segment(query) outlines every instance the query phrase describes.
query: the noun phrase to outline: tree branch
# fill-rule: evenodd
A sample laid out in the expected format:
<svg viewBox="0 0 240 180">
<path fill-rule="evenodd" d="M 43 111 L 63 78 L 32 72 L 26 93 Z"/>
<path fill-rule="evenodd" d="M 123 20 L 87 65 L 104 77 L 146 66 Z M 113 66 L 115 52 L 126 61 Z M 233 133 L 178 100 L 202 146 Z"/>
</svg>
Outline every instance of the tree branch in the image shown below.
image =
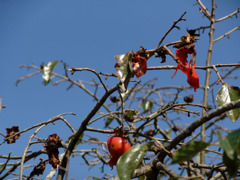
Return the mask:
<svg viewBox="0 0 240 180">
<path fill-rule="evenodd" d="M 71 68 L 73 69 L 68 69 L 68 71 L 70 71 L 72 75 L 73 75 L 75 71 L 84 71 L 84 70 L 92 72 L 97 76 L 103 86 L 107 93 L 108 90 L 106 86 L 103 82 L 100 76 L 95 70 L 88 68 Z"/>
<path fill-rule="evenodd" d="M 159 46 L 160 47 L 161 44 L 169 33 L 170 33 L 171 30 L 176 27 L 176 24 L 180 21 L 185 20 L 183 21 L 187 20 L 182 17 L 187 13 L 185 11 L 181 16 L 176 22 L 175 20 L 173 24 L 170 28 L 165 34 L 159 42 L 156 48 L 155 48 L 156 50 Z"/>
<path fill-rule="evenodd" d="M 97 112 L 101 107 L 109 96 L 119 88 L 119 84 L 117 84 L 111 89 L 105 93 L 102 97 L 97 103 L 92 110 L 86 117 L 82 122 L 80 126 L 70 142 L 68 147 L 61 162 L 57 178 L 57 180 L 61 180 L 64 178 L 66 166 L 69 158 L 79 138 L 84 131 L 85 131 L 88 124 L 91 119 Z"/>
<path fill-rule="evenodd" d="M 219 116 L 219 114 L 225 113 L 226 112 L 232 109 L 239 108 L 240 108 L 240 100 L 238 100 L 224 105 L 199 118 L 192 123 L 178 135 L 171 141 L 166 145 L 165 150 L 166 148 L 169 152 L 170 151 L 183 140 L 187 137 L 191 135 L 192 131 L 193 132 L 203 124 L 209 121 L 213 118 Z M 162 170 L 163 164 L 161 163 L 160 162 L 166 157 L 167 153 L 163 151 L 161 151 L 158 155 L 158 157 L 153 161 L 156 161 L 156 163 L 153 163 L 150 165 L 145 166 L 140 169 L 135 170 L 132 177 L 135 177 L 143 175 L 149 172 L 155 171 L 158 170 Z M 175 173 L 173 177 L 179 177 Z M 114 178 L 110 179 L 112 180 L 117 180 L 116 177 Z M 168 170 L 167 174 L 171 177 L 171 176 Z M 166 170 L 166 168 L 163 169 Z M 172 170 L 169 171 L 172 172 Z"/>
<path fill-rule="evenodd" d="M 240 12 L 240 8 L 237 8 L 239 9 L 230 14 L 224 17 L 220 18 L 216 20 L 215 21 L 215 22 L 219 22 L 229 18 L 239 13 Z"/>
<path fill-rule="evenodd" d="M 240 26 L 236 27 L 225 34 L 221 36 L 214 40 L 214 43 L 225 37 L 229 37 L 229 33 L 230 34 L 235 31 L 238 30 L 240 30 Z"/>
</svg>

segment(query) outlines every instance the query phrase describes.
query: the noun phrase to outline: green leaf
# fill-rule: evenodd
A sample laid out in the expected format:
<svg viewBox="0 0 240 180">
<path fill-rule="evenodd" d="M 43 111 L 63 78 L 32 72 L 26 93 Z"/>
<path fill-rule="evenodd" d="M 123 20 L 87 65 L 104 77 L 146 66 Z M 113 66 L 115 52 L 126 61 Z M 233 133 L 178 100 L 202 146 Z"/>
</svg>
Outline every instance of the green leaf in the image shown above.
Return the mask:
<svg viewBox="0 0 240 180">
<path fill-rule="evenodd" d="M 121 83 L 120 87 L 124 92 L 127 91 L 127 87 L 130 80 L 133 75 L 131 71 L 131 60 L 135 52 L 131 51 L 125 54 L 121 55 L 114 56 L 116 57 L 114 58 L 118 61 L 115 65 L 116 70 L 118 79 L 119 79 Z"/>
<path fill-rule="evenodd" d="M 50 62 L 46 65 L 44 66 L 42 72 L 43 70 L 43 73 L 42 77 L 44 80 L 45 87 L 49 82 L 50 82 L 53 70 L 58 63 L 60 61 L 53 61 L 51 62 Z"/>
<path fill-rule="evenodd" d="M 137 178 L 140 180 L 145 180 L 146 178 L 146 176 L 144 175 L 142 175 Z"/>
<path fill-rule="evenodd" d="M 133 172 L 140 164 L 143 159 L 144 156 L 146 151 L 148 151 L 154 143 L 155 142 L 149 142 L 147 143 L 134 146 L 129 150 L 122 155 L 118 160 L 116 167 L 117 167 L 118 176 L 120 180 L 130 180 Z"/>
<path fill-rule="evenodd" d="M 144 112 L 150 111 L 153 107 L 153 102 L 151 100 L 147 100 L 143 102 L 143 108 Z"/>
<path fill-rule="evenodd" d="M 94 177 L 91 177 L 95 180 L 104 180 L 102 179 Z"/>
<path fill-rule="evenodd" d="M 210 143 L 208 143 L 200 141 L 194 141 L 189 144 L 185 145 L 184 145 L 179 149 L 175 152 L 174 157 L 173 155 L 172 163 L 180 163 L 184 161 L 188 161 L 190 160 L 196 155 L 210 145 Z"/>
<path fill-rule="evenodd" d="M 83 142 L 82 141 L 82 140 L 84 136 L 84 133 L 82 133 L 79 138 L 75 146 L 76 147 Z"/>
<path fill-rule="evenodd" d="M 124 111 L 126 112 L 125 113 L 127 117 L 132 117 L 136 115 L 137 113 L 137 111 L 133 109 L 128 109 Z"/>
<path fill-rule="evenodd" d="M 180 177 L 173 177 L 171 178 L 167 179 L 169 180 L 186 180 L 186 178 Z M 193 178 L 195 177 L 191 177 L 191 180 L 202 180 L 202 178 L 197 177 Z"/>
<path fill-rule="evenodd" d="M 226 83 L 224 83 L 220 89 L 217 94 L 216 100 L 218 104 L 219 107 L 223 105 L 231 102 L 240 99 L 240 88 L 235 86 L 230 86 Z M 232 121 L 232 122 L 236 122 L 240 114 L 240 108 L 236 108 L 238 109 L 233 109 L 228 111 L 227 114 Z"/>
<path fill-rule="evenodd" d="M 88 180 L 86 179 L 91 178 L 94 180 L 103 180 L 103 179 L 92 176 L 88 176 L 84 179 Z"/>
<path fill-rule="evenodd" d="M 232 177 L 236 177 L 238 170 L 238 169 L 240 165 L 240 161 L 238 160 L 234 160 L 230 159 L 226 153 L 225 151 L 223 154 L 223 158 L 222 156 L 224 164 L 227 166 L 227 170 L 230 176 Z"/>
<path fill-rule="evenodd" d="M 237 160 L 237 156 L 238 154 L 236 153 L 240 153 L 240 152 L 237 152 L 237 150 L 239 147 L 240 133 L 240 129 L 239 129 L 237 130 L 236 130 L 230 133 L 226 136 L 225 137 L 221 137 L 220 134 L 218 134 L 219 138 L 220 146 L 224 151 L 228 157 L 229 158 L 232 160 Z"/>
<path fill-rule="evenodd" d="M 4 164 L 0 166 L 0 171 L 4 168 L 5 164 Z"/>
<path fill-rule="evenodd" d="M 108 116 L 107 120 L 106 120 L 104 128 L 107 128 L 111 123 L 114 119 L 113 117 L 109 116 Z"/>
</svg>

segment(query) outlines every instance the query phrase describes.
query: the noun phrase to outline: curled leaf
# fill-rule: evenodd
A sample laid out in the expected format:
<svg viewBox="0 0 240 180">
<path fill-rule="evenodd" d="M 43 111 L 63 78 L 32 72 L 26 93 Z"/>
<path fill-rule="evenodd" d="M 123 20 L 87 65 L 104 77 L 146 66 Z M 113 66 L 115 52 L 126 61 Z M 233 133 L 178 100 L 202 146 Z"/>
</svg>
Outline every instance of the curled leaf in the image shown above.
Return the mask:
<svg viewBox="0 0 240 180">
<path fill-rule="evenodd" d="M 41 158 L 40 161 L 38 165 L 36 165 L 30 174 L 31 175 L 27 178 L 30 179 L 34 176 L 37 175 L 38 177 L 41 173 L 41 176 L 44 172 L 46 165 L 46 164 L 48 160 L 43 161 Z"/>
<path fill-rule="evenodd" d="M 153 102 L 150 100 L 146 100 L 142 102 L 144 103 L 142 104 L 144 112 L 151 111 L 153 107 Z"/>
<path fill-rule="evenodd" d="M 58 63 L 60 61 L 51 61 L 53 62 L 49 62 L 47 65 L 43 66 L 42 70 L 43 74 L 42 77 L 44 81 L 45 86 L 50 82 L 53 70 Z"/>
<path fill-rule="evenodd" d="M 187 81 L 192 88 L 193 86 L 195 93 L 196 91 L 196 89 L 199 88 L 199 78 L 195 70 L 195 59 L 196 55 L 195 46 L 194 44 L 189 44 L 191 45 L 184 46 L 176 50 L 176 56 L 180 62 L 180 64 L 179 62 L 172 78 L 174 77 L 178 69 L 179 69 L 184 73 L 187 75 Z M 188 54 L 191 54 L 191 59 L 189 64 L 187 60 Z"/>
<path fill-rule="evenodd" d="M 239 88 L 235 86 L 230 86 L 226 83 L 224 83 L 220 89 L 217 94 L 216 100 L 218 104 L 219 107 L 223 105 L 231 102 L 240 99 L 240 88 Z M 231 122 L 236 122 L 240 115 L 240 108 L 236 108 L 238 109 L 233 109 L 228 111 L 227 113 L 228 117 L 233 121 Z"/>
<path fill-rule="evenodd" d="M 147 70 L 147 59 L 149 54 L 147 54 L 145 49 L 141 46 L 140 49 L 140 51 L 136 52 L 132 58 L 132 73 L 138 78 L 145 74 Z"/>
<path fill-rule="evenodd" d="M 127 91 L 127 87 L 130 80 L 133 75 L 131 71 L 131 60 L 135 52 L 131 51 L 125 54 L 115 56 L 115 58 L 118 62 L 115 65 L 116 70 L 118 79 L 119 79 L 121 83 L 120 87 L 124 92 Z"/>
</svg>

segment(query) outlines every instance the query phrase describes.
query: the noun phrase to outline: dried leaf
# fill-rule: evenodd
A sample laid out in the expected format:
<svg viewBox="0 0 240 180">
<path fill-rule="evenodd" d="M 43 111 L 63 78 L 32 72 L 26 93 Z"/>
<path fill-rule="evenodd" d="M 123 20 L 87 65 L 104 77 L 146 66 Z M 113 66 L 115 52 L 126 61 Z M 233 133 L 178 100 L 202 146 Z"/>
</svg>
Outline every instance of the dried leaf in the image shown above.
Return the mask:
<svg viewBox="0 0 240 180">
<path fill-rule="evenodd" d="M 18 131 L 19 133 L 19 126 L 12 126 L 12 128 L 6 128 L 7 134 L 6 138 L 11 136 L 17 133 Z M 13 137 L 6 140 L 8 144 L 15 143 L 16 139 L 17 139 L 22 135 L 19 134 L 15 136 L 13 136 Z"/>
<path fill-rule="evenodd" d="M 131 60 L 135 52 L 131 51 L 125 54 L 121 55 L 114 56 L 116 57 L 114 58 L 118 61 L 115 65 L 116 71 L 117 72 L 117 76 L 121 83 L 120 87 L 124 92 L 127 91 L 127 87 L 130 80 L 133 75 L 131 71 Z"/>
<path fill-rule="evenodd" d="M 58 155 L 59 153 L 58 148 L 61 147 L 62 147 L 60 138 L 59 137 L 57 134 L 52 134 L 51 136 L 50 134 L 46 142 L 47 143 L 43 143 L 43 147 L 45 147 L 46 148 L 49 159 L 49 163 L 51 164 L 53 168 L 56 168 L 59 163 L 60 163 Z"/>
<path fill-rule="evenodd" d="M 141 56 L 137 53 L 135 53 L 134 57 L 132 59 L 132 73 L 138 78 L 145 74 L 147 70 L 147 62 L 146 58 Z"/>
<path fill-rule="evenodd" d="M 44 172 L 46 165 L 46 163 L 48 160 L 43 161 L 41 158 L 40 161 L 38 165 L 36 165 L 30 174 L 31 175 L 27 178 L 29 179 L 36 175 L 39 176 L 41 173 L 41 176 Z"/>
</svg>

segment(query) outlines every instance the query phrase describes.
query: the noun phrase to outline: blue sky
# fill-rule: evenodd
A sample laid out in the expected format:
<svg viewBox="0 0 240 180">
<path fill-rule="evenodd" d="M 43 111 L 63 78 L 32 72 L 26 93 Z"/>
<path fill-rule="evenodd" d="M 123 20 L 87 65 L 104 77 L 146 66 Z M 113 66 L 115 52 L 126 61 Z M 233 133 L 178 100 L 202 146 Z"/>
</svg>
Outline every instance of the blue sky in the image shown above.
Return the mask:
<svg viewBox="0 0 240 180">
<path fill-rule="evenodd" d="M 75 112 L 77 116 L 65 116 L 74 127 L 78 128 L 83 118 L 89 113 L 95 102 L 76 86 L 67 92 L 68 82 L 55 86 L 49 85 L 45 87 L 42 82 L 41 75 L 34 76 L 15 86 L 16 80 L 33 71 L 25 68 L 19 69 L 20 65 L 24 64 L 40 66 L 42 62 L 46 63 L 55 60 L 62 60 L 68 63 L 70 67 L 88 67 L 94 69 L 98 72 L 115 73 L 114 65 L 116 61 L 113 56 L 125 53 L 131 50 L 137 51 L 141 45 L 147 49 L 154 49 L 161 38 L 172 24 L 176 20 L 187 10 L 187 14 L 183 17 L 188 21 L 183 21 L 178 24 L 181 30 L 174 29 L 168 36 L 163 43 L 173 42 L 179 40 L 181 36 L 186 34 L 186 28 L 192 29 L 201 26 L 206 26 L 210 24 L 198 10 L 198 5 L 194 5 L 196 1 L 183 0 L 159 1 L 92 1 L 72 0 L 68 1 L 58 0 L 24 0 L 20 1 L 12 0 L 0 0 L 0 94 L 3 98 L 2 104 L 8 106 L 0 112 L 0 132 L 5 133 L 5 128 L 17 125 L 21 130 L 65 112 Z M 240 62 L 238 48 L 239 50 L 240 30 L 230 34 L 230 39 L 225 38 L 215 44 L 212 60 L 212 64 L 229 63 L 235 63 Z M 176 85 L 180 86 L 187 85 L 185 75 L 180 72 L 172 79 L 173 70 L 150 71 L 140 79 L 143 83 L 158 76 L 158 85 Z M 70 166 L 71 170 L 69 178 L 81 179 L 90 175 L 101 177 L 99 173 L 99 166 L 88 171 L 86 166 L 79 164 L 84 161 L 76 156 Z M 23 134 L 16 144 L 2 145 L 0 151 L 2 155 L 12 151 L 12 155 L 22 155 L 24 148 L 27 144 L 28 138 L 34 131 Z M 208 42 L 207 30 L 200 36 L 200 40 L 196 43 L 197 59 L 197 66 L 204 66 L 207 54 Z M 216 17 L 219 18 L 228 14 L 240 7 L 240 0 L 229 0 L 227 1 L 217 1 Z M 50 125 L 39 133 L 38 136 L 44 138 L 56 132 L 64 141 L 71 133 L 60 121 L 54 126 Z M 239 18 L 234 18 L 216 24 L 215 39 L 239 25 Z M 160 59 L 151 58 L 148 62 L 148 66 L 173 65 L 176 64 L 168 55 L 166 64 L 160 64 Z M 96 78 L 90 72 L 82 72 L 70 77 L 74 79 L 89 80 Z M 199 69 L 200 85 L 204 85 L 204 72 Z M 106 83 L 110 87 L 117 83 L 116 79 L 110 78 Z M 240 87 L 239 80 L 229 80 L 230 84 Z M 65 73 L 59 63 L 55 71 L 61 74 Z M 114 169 L 112 172 L 109 167 L 105 166 L 105 173 L 116 173 Z M 208 1 L 202 1 L 210 9 Z M 217 78 L 214 74 L 211 83 Z M 106 136 L 101 135 L 103 140 L 107 140 Z M 234 75 L 240 74 L 238 70 Z M 202 94 L 202 89 L 197 91 Z M 98 96 L 102 95 L 100 90 Z"/>
</svg>

